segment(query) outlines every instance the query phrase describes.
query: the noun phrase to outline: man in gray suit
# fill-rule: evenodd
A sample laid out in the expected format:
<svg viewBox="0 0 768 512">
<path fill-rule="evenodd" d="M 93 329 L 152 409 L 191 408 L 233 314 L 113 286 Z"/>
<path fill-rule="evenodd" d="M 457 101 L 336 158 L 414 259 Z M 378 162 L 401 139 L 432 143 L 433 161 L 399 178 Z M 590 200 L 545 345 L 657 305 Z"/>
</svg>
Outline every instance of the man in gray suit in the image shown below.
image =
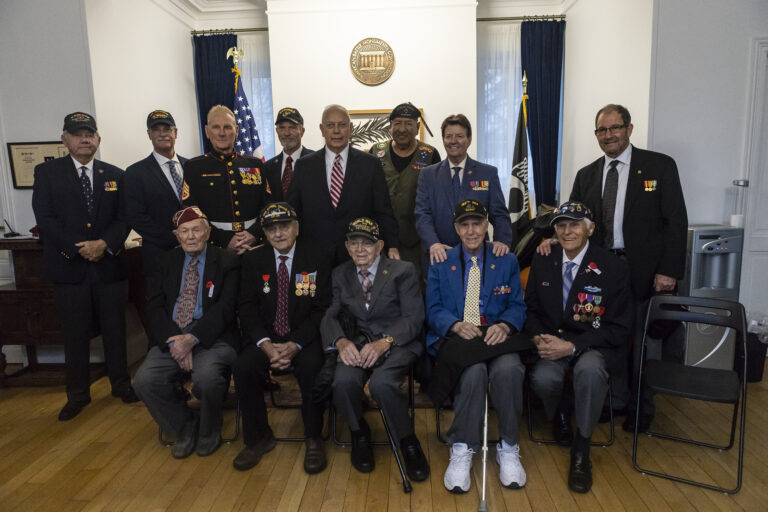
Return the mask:
<svg viewBox="0 0 768 512">
<path fill-rule="evenodd" d="M 425 480 L 429 475 L 429 466 L 414 433 L 408 413 L 408 398 L 401 385 L 410 367 L 424 350 L 420 336 L 424 319 L 424 306 L 414 265 L 409 262 L 390 259 L 380 256 L 385 242 L 381 240 L 378 223 L 364 216 L 349 223 L 345 245 L 351 259 L 335 268 L 332 274 L 333 300 L 321 323 L 323 342 L 327 350 L 337 349 L 339 353 L 333 384 L 333 403 L 350 427 L 352 440 L 351 463 L 359 472 L 366 473 L 375 469 L 369 428 L 363 417 L 364 384 L 369 379 L 370 393 L 382 409 L 393 434 L 393 438 L 401 450 L 409 478 L 415 481 Z M 356 323 L 355 334 L 350 340 L 339 317 L 346 317 L 345 324 Z"/>
</svg>

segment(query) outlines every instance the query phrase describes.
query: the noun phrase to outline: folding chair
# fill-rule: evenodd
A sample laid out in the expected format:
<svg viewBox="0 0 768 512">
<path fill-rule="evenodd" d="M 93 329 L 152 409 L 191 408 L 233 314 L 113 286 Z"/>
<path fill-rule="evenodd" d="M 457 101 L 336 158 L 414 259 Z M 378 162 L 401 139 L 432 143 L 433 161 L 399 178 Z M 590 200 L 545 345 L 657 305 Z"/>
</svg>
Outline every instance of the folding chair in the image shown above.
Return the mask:
<svg viewBox="0 0 768 512">
<path fill-rule="evenodd" d="M 736 493 L 741 489 L 745 432 L 746 400 L 747 385 L 745 377 L 747 361 L 745 357 L 739 364 L 743 365 L 741 376 L 733 369 L 726 370 L 691 366 L 664 360 L 645 360 L 646 341 L 649 325 L 658 320 L 666 320 L 719 326 L 734 330 L 736 334 L 736 343 L 741 344 L 746 354 L 746 326 L 744 308 L 740 303 L 724 300 L 688 297 L 654 296 L 650 302 L 646 318 L 640 361 L 635 429 L 632 461 L 635 469 L 643 473 L 730 494 Z M 643 468 L 637 463 L 638 441 L 638 422 L 642 392 L 651 392 L 704 401 L 733 404 L 730 439 L 727 445 L 718 445 L 657 432 L 645 432 L 650 436 L 721 450 L 726 450 L 733 447 L 740 404 L 740 425 L 739 448 L 736 487 L 729 489 Z M 689 338 L 689 344 L 699 340 Z"/>
</svg>

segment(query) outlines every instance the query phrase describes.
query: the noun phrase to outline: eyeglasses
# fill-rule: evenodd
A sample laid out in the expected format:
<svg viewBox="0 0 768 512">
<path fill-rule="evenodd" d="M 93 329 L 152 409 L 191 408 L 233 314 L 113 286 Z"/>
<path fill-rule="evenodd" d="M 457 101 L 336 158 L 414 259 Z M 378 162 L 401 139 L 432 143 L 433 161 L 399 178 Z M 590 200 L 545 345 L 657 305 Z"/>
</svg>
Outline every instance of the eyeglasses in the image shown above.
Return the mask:
<svg viewBox="0 0 768 512">
<path fill-rule="evenodd" d="M 376 244 L 372 241 L 368 240 L 348 240 L 347 243 L 350 248 L 355 249 L 361 248 L 368 249 L 372 248 Z"/>
<path fill-rule="evenodd" d="M 617 132 L 622 129 L 628 126 L 624 124 L 622 125 L 615 125 L 608 127 L 601 127 L 594 130 L 595 135 L 599 136 L 603 136 L 607 133 L 611 135 Z"/>
</svg>

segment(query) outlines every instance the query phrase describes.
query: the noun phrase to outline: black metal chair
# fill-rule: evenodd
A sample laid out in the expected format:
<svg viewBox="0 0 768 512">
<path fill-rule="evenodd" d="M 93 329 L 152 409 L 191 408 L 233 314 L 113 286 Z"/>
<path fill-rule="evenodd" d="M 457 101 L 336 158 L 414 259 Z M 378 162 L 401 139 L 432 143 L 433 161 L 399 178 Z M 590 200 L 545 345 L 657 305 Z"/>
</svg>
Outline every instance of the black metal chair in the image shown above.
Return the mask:
<svg viewBox="0 0 768 512">
<path fill-rule="evenodd" d="M 286 403 L 279 400 L 279 394 L 282 389 L 282 385 L 277 379 L 290 374 L 293 379 L 293 369 L 292 367 L 287 370 L 281 371 L 270 371 L 270 384 L 268 390 L 273 408 L 286 410 L 291 409 L 299 409 L 302 405 L 294 403 Z M 290 437 L 292 436 L 281 437 L 275 436 L 275 439 L 280 442 L 304 442 L 306 438 L 302 436 L 300 437 Z M 323 440 L 328 440 L 330 436 L 330 428 L 322 436 Z"/>
<path fill-rule="evenodd" d="M 745 434 L 746 399 L 747 386 L 746 379 L 746 357 L 738 364 L 743 365 L 740 379 L 738 372 L 732 369 L 719 369 L 691 366 L 664 360 L 645 360 L 646 340 L 649 326 L 660 320 L 666 320 L 719 326 L 734 330 L 736 334 L 736 343 L 741 344 L 746 354 L 746 325 L 744 309 L 741 303 L 723 300 L 688 297 L 656 296 L 651 299 L 646 317 L 638 380 L 637 404 L 632 459 L 634 468 L 643 473 L 730 494 L 738 493 L 742 484 L 743 458 Z M 731 449 L 734 444 L 737 420 L 740 415 L 739 449 L 736 486 L 730 489 L 642 468 L 637 462 L 638 442 L 639 437 L 638 428 L 642 392 L 672 395 L 685 398 L 733 405 L 733 415 L 728 445 L 719 445 L 657 432 L 645 432 L 650 436 L 721 450 Z M 689 338 L 689 343 L 696 341 Z"/>
</svg>

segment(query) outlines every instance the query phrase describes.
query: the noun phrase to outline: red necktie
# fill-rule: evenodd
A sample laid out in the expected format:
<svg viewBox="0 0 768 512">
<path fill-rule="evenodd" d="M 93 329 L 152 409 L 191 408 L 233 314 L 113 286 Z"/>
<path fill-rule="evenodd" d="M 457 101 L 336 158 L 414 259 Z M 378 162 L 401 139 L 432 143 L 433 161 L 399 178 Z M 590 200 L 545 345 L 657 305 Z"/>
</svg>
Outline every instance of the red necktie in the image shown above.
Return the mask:
<svg viewBox="0 0 768 512">
<path fill-rule="evenodd" d="M 198 262 L 197 258 L 192 258 L 185 272 L 182 292 L 177 300 L 176 316 L 175 320 L 177 325 L 182 329 L 192 322 L 198 293 L 199 277 L 197 266 Z"/>
<path fill-rule="evenodd" d="M 288 156 L 286 159 L 285 166 L 282 177 L 281 186 L 284 199 L 287 195 L 290 184 L 292 180 L 293 175 L 292 164 L 292 157 Z"/>
<path fill-rule="evenodd" d="M 331 185 L 330 192 L 333 209 L 337 207 L 340 197 L 344 179 L 344 174 L 341 165 L 341 157 L 339 153 L 335 158 L 331 176 Z"/>
<path fill-rule="evenodd" d="M 288 256 L 280 255 L 279 257 L 281 261 L 278 268 L 277 277 L 277 306 L 274 327 L 275 333 L 279 336 L 286 336 L 290 331 L 288 319 L 288 299 L 289 277 L 286 262 Z"/>
</svg>

